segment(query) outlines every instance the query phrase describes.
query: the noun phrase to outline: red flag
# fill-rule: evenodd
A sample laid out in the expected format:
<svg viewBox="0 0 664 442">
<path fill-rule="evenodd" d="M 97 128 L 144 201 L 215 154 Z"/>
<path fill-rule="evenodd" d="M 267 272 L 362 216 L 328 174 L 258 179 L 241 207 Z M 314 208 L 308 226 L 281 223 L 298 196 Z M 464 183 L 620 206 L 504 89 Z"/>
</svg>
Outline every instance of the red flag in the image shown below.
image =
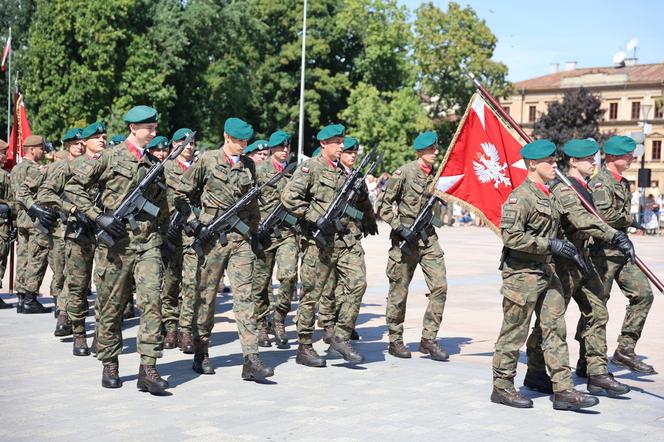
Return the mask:
<svg viewBox="0 0 664 442">
<path fill-rule="evenodd" d="M 22 95 L 17 96 L 12 128 L 9 143 L 9 147 L 7 151 L 7 160 L 4 167 L 5 170 L 11 170 L 20 160 L 24 155 L 23 144 L 26 138 L 31 135 L 31 131 Z"/>
<path fill-rule="evenodd" d="M 527 174 L 524 162 L 519 152 L 525 141 L 505 124 L 479 94 L 475 94 L 472 98 L 446 153 L 437 175 L 436 194 L 444 200 L 454 202 L 473 211 L 484 219 L 496 232 L 500 226 L 501 208 L 511 191 L 525 180 Z"/>
<path fill-rule="evenodd" d="M 11 50 L 11 33 L 7 40 L 3 50 L 2 60 L 0 68 L 3 73 L 5 71 L 5 67 L 9 54 Z"/>
</svg>

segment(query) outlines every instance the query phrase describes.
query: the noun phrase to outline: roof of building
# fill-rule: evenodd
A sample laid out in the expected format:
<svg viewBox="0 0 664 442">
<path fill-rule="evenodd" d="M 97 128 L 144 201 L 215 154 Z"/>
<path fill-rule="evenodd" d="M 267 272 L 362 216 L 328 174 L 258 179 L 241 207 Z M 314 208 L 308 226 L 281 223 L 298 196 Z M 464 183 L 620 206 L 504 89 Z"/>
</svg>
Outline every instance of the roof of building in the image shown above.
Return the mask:
<svg viewBox="0 0 664 442">
<path fill-rule="evenodd" d="M 514 83 L 515 90 L 550 89 L 586 86 L 586 87 L 599 86 L 627 85 L 651 84 L 664 82 L 664 62 L 654 64 L 641 64 L 619 67 L 601 67 L 581 68 L 558 72 Z"/>
</svg>

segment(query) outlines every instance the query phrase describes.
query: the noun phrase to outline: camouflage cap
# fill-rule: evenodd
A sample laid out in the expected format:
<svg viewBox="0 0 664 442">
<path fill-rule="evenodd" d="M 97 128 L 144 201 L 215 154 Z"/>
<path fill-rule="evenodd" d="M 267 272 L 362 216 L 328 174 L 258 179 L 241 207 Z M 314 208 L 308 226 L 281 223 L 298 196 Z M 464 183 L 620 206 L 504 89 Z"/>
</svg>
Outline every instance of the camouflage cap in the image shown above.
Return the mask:
<svg viewBox="0 0 664 442">
<path fill-rule="evenodd" d="M 43 146 L 44 142 L 44 138 L 42 136 L 38 135 L 29 135 L 24 141 L 24 147 L 28 147 Z"/>
</svg>

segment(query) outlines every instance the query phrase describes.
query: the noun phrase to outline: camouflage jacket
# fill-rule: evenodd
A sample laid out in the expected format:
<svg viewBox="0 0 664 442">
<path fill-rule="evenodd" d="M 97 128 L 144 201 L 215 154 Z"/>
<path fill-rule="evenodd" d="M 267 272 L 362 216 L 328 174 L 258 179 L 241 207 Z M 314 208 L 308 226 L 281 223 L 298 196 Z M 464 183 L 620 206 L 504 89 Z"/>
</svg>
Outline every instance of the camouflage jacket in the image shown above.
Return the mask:
<svg viewBox="0 0 664 442">
<path fill-rule="evenodd" d="M 177 187 L 179 184 L 182 176 L 186 170 L 181 167 L 177 159 L 171 161 L 167 161 L 164 166 L 164 175 L 167 187 L 167 196 L 169 211 L 171 215 L 175 209 L 175 194 Z"/>
<path fill-rule="evenodd" d="M 345 243 L 349 248 L 355 241 L 360 241 L 363 236 L 364 230 L 363 225 L 368 224 L 375 224 L 376 222 L 374 210 L 368 196 L 368 191 L 364 182 L 363 185 L 363 191 L 359 194 L 357 199 L 354 204 L 356 209 L 362 212 L 362 220 L 346 215 L 342 217 L 341 222 L 348 230 L 342 235 Z M 344 173 L 348 174 L 350 170 L 344 170 Z"/>
<path fill-rule="evenodd" d="M 124 142 L 112 149 L 104 150 L 98 159 L 84 159 L 65 186 L 65 196 L 81 211 L 94 221 L 100 213 L 112 213 L 144 176 L 157 159 L 147 152 L 138 160 Z M 127 236 L 116 240 L 116 246 L 142 251 L 162 245 L 162 238 L 167 232 L 169 219 L 166 192 L 157 184 L 161 180 L 163 185 L 163 178 L 158 178 L 147 190 L 145 197 L 160 209 L 156 219 L 143 212 L 137 215 L 138 230 L 134 232 L 126 225 Z M 95 204 L 94 197 L 91 191 L 97 184 L 101 190 L 99 206 Z"/>
<path fill-rule="evenodd" d="M 378 209 L 381 218 L 395 230 L 401 225 L 408 227 L 412 224 L 420 211 L 431 196 L 431 188 L 435 177 L 434 173 L 427 174 L 421 169 L 419 162 L 415 160 L 403 166 L 395 171 L 388 180 L 379 202 Z M 440 218 L 440 204 L 435 204 L 434 209 L 434 216 Z M 436 235 L 434 227 L 430 225 L 428 233 L 430 237 Z M 396 212 L 392 209 L 396 203 Z"/>
<path fill-rule="evenodd" d="M 263 201 L 260 207 L 260 222 L 264 221 L 272 212 L 280 202 L 280 198 L 288 181 L 293 177 L 292 173 L 285 173 L 283 177 L 275 184 L 271 186 L 266 186 L 263 191 L 261 197 Z M 259 164 L 256 168 L 256 180 L 258 185 L 263 185 L 280 172 L 274 164 L 274 160 L 270 157 Z M 289 229 L 281 229 L 282 233 L 282 240 L 295 234 Z"/>
<path fill-rule="evenodd" d="M 42 181 L 44 176 L 40 170 L 38 164 L 31 160 L 24 158 L 21 163 L 14 167 L 11 173 L 11 182 L 12 184 L 18 211 L 17 216 L 17 227 L 22 228 L 30 228 L 34 227 L 35 221 L 31 219 L 26 210 L 31 207 L 34 202 L 38 188 Z"/>
<path fill-rule="evenodd" d="M 13 194 L 13 190 L 11 184 L 10 174 L 6 171 L 4 169 L 0 169 L 0 204 L 3 204 L 9 207 L 9 212 L 6 214 L 6 218 L 0 216 L 0 226 L 8 225 L 11 219 L 15 219 L 16 213 L 16 205 L 14 201 Z"/>
<path fill-rule="evenodd" d="M 215 218 L 229 208 L 250 189 L 255 185 L 255 163 L 243 154 L 233 166 L 222 149 L 203 152 L 192 166 L 183 174 L 174 194 L 174 203 L 176 208 L 191 221 L 196 215 L 192 212 L 192 208 L 196 203 L 196 199 L 200 196 L 201 213 L 198 217 L 203 224 L 208 224 Z M 240 219 L 249 226 L 251 232 L 255 234 L 260 218 L 258 201 L 254 200 L 243 210 L 239 214 Z M 244 237 L 238 232 L 231 232 L 227 235 L 229 240 L 239 240 Z"/>
<path fill-rule="evenodd" d="M 589 186 L 592 193 L 596 208 L 608 225 L 615 229 L 625 231 L 631 225 L 634 220 L 630 213 L 631 199 L 631 194 L 628 181 L 623 177 L 619 183 L 614 177 L 612 173 L 604 166 L 600 170 L 589 182 Z M 600 249 L 604 249 L 603 254 L 614 256 L 622 256 L 622 253 L 608 243 L 604 243 L 593 246 L 593 254 L 600 251 Z"/>
</svg>

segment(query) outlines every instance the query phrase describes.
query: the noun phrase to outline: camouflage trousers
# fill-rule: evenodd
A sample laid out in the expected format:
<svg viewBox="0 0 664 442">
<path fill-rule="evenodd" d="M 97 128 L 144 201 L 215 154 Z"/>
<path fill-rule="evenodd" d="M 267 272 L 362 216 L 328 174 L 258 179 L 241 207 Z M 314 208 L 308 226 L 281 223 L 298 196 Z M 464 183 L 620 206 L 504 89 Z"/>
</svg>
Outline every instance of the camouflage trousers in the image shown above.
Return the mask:
<svg viewBox="0 0 664 442">
<path fill-rule="evenodd" d="M 534 264 L 530 262 L 517 262 L 513 260 L 505 263 L 502 274 L 503 284 L 501 291 L 503 298 L 503 321 L 493 357 L 493 383 L 496 388 L 507 388 L 513 386 L 519 355 L 519 350 L 526 342 L 533 312 L 537 315 L 538 322 L 536 328 L 541 330 L 544 360 L 552 382 L 554 391 L 559 392 L 573 387 L 566 336 L 566 327 L 564 317 L 566 303 L 561 282 L 556 274 L 552 263 Z"/>
<path fill-rule="evenodd" d="M 63 313 L 66 309 L 66 293 L 63 292 L 65 281 L 65 262 L 65 242 L 64 238 L 53 236 L 51 238 L 51 247 L 48 253 L 48 263 L 53 273 L 50 288 L 51 296 L 55 298 L 58 307 Z"/>
<path fill-rule="evenodd" d="M 348 341 L 354 328 L 358 317 L 362 299 L 367 287 L 366 276 L 366 269 L 364 257 L 364 251 L 359 240 L 351 247 L 339 249 L 339 257 L 335 267 L 325 282 L 319 302 L 319 320 L 326 326 L 335 325 L 335 336 Z"/>
<path fill-rule="evenodd" d="M 579 308 L 581 315 L 577 327 L 575 338 L 580 343 L 580 352 L 579 359 L 585 358 L 587 363 L 587 370 L 589 375 L 599 375 L 608 373 L 608 365 L 606 331 L 608 316 L 601 278 L 596 271 L 584 276 L 574 264 L 565 260 L 556 260 L 556 272 L 561 282 L 566 305 L 570 302 L 570 298 L 574 299 Z M 542 331 L 538 320 L 527 341 L 528 370 L 538 372 L 546 372 L 546 367 L 542 347 Z"/>
<path fill-rule="evenodd" d="M 259 327 L 266 326 L 271 311 L 274 310 L 274 320 L 283 322 L 291 309 L 291 297 L 296 285 L 298 257 L 298 246 L 296 236 L 290 235 L 274 242 L 269 248 L 258 255 L 254 264 L 253 284 L 252 289 L 257 323 Z M 276 263 L 277 269 L 276 277 L 280 284 L 279 290 L 275 303 L 272 299 L 272 275 Z"/>
<path fill-rule="evenodd" d="M 2 287 L 2 282 L 1 282 L 4 277 L 8 261 L 9 252 L 10 248 L 10 232 L 9 225 L 5 223 L 6 224 L 0 224 L 0 287 Z"/>
<path fill-rule="evenodd" d="M 42 233 L 35 228 L 18 228 L 17 256 L 16 269 L 16 293 L 31 293 L 38 294 L 48 265 L 48 257 L 50 246 L 50 240 L 49 236 Z"/>
<path fill-rule="evenodd" d="M 166 331 L 176 331 L 178 319 L 180 315 L 179 299 L 181 290 L 183 255 L 183 249 L 182 245 L 176 245 L 173 251 L 169 251 L 168 265 L 164 268 L 164 281 L 162 295 L 162 318 Z"/>
<path fill-rule="evenodd" d="M 124 306 L 132 295 L 130 280 L 135 280 L 136 297 L 141 316 L 136 341 L 137 351 L 140 355 L 141 364 L 154 365 L 157 358 L 161 356 L 162 341 L 161 324 L 161 311 L 162 259 L 159 247 L 155 247 L 142 251 L 138 251 L 128 248 L 128 241 L 119 241 L 111 248 L 101 246 L 97 248 L 97 303 L 99 311 L 96 331 L 97 343 L 97 358 L 103 362 L 115 359 L 122 352 L 122 317 Z"/>
<path fill-rule="evenodd" d="M 72 324 L 72 329 L 74 334 L 81 334 L 85 333 L 85 320 L 88 314 L 89 306 L 87 298 L 87 294 L 91 279 L 95 252 L 95 243 L 91 240 L 82 239 L 78 240 L 71 238 L 65 238 L 65 251 L 67 263 L 67 272 L 65 281 L 66 303 L 66 312 Z M 97 309 L 94 314 L 98 314 Z"/>
<path fill-rule="evenodd" d="M 252 297 L 252 279 L 255 256 L 248 241 L 238 235 L 233 239 L 229 233 L 228 243 L 223 247 L 218 240 L 203 245 L 204 258 L 201 264 L 198 288 L 194 304 L 193 331 L 194 337 L 197 341 L 208 342 L 214 325 L 215 309 L 215 303 L 219 288 L 219 284 L 224 273 L 228 276 L 233 290 L 233 309 L 243 353 L 245 355 L 258 353 L 257 328 L 254 303 Z"/>
<path fill-rule="evenodd" d="M 618 340 L 619 345 L 634 349 L 641 335 L 650 309 L 654 300 L 654 296 L 648 280 L 644 273 L 635 265 L 622 256 L 591 256 L 592 262 L 599 274 L 603 276 L 604 301 L 608 302 L 614 279 L 629 302 Z"/>
<path fill-rule="evenodd" d="M 420 240 L 418 248 L 409 255 L 403 253 L 394 239 L 388 254 L 388 260 L 386 272 L 389 282 L 389 290 L 386 313 L 386 319 L 390 342 L 402 340 L 409 286 L 418 264 L 421 266 L 429 292 L 428 303 L 423 319 L 423 326 L 422 337 L 431 340 L 436 339 L 441 324 L 447 293 L 446 271 L 443 252 L 435 235 L 426 243 Z"/>
<path fill-rule="evenodd" d="M 182 273 L 180 309 L 178 321 L 179 325 L 181 331 L 192 332 L 192 325 L 194 314 L 194 304 L 198 289 L 198 284 L 200 277 L 200 273 L 199 260 L 196 253 L 191 248 L 185 247 L 182 260 Z"/>
</svg>

